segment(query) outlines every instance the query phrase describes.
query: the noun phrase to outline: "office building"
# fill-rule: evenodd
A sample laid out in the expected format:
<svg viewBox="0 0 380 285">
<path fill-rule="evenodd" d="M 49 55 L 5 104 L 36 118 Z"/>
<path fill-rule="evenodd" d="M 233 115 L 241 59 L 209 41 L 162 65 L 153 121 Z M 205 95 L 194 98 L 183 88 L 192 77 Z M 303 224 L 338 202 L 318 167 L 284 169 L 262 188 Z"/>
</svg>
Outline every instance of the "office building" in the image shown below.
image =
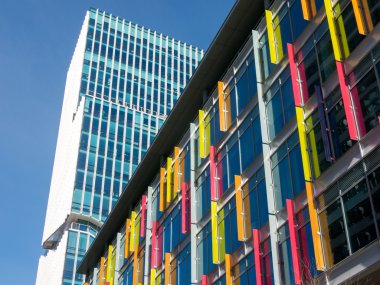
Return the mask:
<svg viewBox="0 0 380 285">
<path fill-rule="evenodd" d="M 84 257 L 78 270 L 86 276 L 86 284 L 182 284 L 378 284 L 380 279 L 380 61 L 380 2 L 376 0 L 335 1 L 327 0 L 238 0 L 219 31 L 177 103 L 120 198 L 118 203 Z"/>
<path fill-rule="evenodd" d="M 43 246 L 48 252 L 40 258 L 37 279 L 37 285 L 72 284 L 83 284 L 83 275 L 76 274 L 76 268 L 88 247 L 115 204 L 141 159 L 145 154 L 202 57 L 203 51 L 159 33 L 95 9 L 90 9 L 86 15 L 68 73 L 63 104 L 43 238 Z"/>
</svg>

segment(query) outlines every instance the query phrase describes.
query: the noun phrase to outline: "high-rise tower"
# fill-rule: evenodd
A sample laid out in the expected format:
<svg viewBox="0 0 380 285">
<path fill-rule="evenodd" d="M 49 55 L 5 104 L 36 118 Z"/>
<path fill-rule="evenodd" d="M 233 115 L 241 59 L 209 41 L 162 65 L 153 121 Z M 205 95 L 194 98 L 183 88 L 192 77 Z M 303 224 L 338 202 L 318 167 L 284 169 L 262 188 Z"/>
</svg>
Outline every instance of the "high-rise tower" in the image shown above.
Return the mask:
<svg viewBox="0 0 380 285">
<path fill-rule="evenodd" d="M 186 44 L 140 26 L 98 10 L 90 9 L 87 13 L 68 72 L 60 124 L 43 237 L 43 247 L 47 250 L 45 255 L 40 258 L 36 284 L 40 285 L 69 284 L 83 284 L 83 277 L 76 274 L 76 267 L 102 224 L 117 201 L 120 194 L 135 170 L 202 57 L 203 51 Z"/>
</svg>

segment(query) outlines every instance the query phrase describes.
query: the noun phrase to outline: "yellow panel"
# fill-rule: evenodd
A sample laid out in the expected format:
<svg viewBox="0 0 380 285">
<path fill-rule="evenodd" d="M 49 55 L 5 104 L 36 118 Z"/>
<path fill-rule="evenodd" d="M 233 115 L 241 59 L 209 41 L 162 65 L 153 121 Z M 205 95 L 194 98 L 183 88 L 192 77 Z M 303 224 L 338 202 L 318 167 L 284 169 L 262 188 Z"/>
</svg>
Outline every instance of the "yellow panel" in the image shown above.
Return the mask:
<svg viewBox="0 0 380 285">
<path fill-rule="evenodd" d="M 268 40 L 270 54 L 270 58 L 272 63 L 275 64 L 279 63 L 280 61 L 283 57 L 283 51 L 282 42 L 281 31 L 279 23 L 279 18 L 277 15 L 273 20 L 273 16 L 271 11 L 267 10 L 265 12 L 267 26 Z"/>
<path fill-rule="evenodd" d="M 314 129 L 312 129 L 309 133 L 308 135 L 311 152 L 311 157 L 314 173 L 314 177 L 317 178 L 320 176 L 320 168 L 319 164 L 317 147 L 315 133 Z M 307 120 L 307 125 L 309 126 L 313 126 L 313 122 L 312 117 L 311 115 Z"/>
<path fill-rule="evenodd" d="M 224 213 L 224 209 L 223 209 L 218 212 L 218 233 L 219 259 L 220 262 L 223 262 L 225 258 L 225 252 L 226 254 L 225 245 L 225 230 Z"/>
<path fill-rule="evenodd" d="M 283 57 L 283 49 L 281 32 L 280 23 L 278 15 L 273 19 L 273 24 L 275 25 L 274 30 L 275 45 L 276 49 L 277 63 L 281 61 Z"/>
<path fill-rule="evenodd" d="M 169 285 L 170 283 L 170 261 L 171 257 L 170 253 L 165 253 L 165 285 Z"/>
<path fill-rule="evenodd" d="M 166 207 L 165 194 L 165 189 L 164 185 L 165 181 L 165 168 L 160 168 L 160 200 L 159 209 L 162 213 L 164 211 Z"/>
<path fill-rule="evenodd" d="M 341 43 L 343 50 L 343 54 L 346 59 L 350 54 L 347 38 L 344 23 L 343 18 L 341 15 L 339 18 L 338 16 L 337 22 L 340 35 Z M 340 15 L 341 13 L 340 5 L 338 2 L 334 8 L 335 14 L 336 15 Z"/>
<path fill-rule="evenodd" d="M 126 228 L 125 237 L 124 254 L 124 258 L 128 258 L 129 256 L 129 245 L 130 233 L 130 229 L 131 223 L 130 219 L 127 219 L 126 222 Z"/>
<path fill-rule="evenodd" d="M 104 270 L 105 257 L 101 257 L 100 263 L 99 274 L 99 285 L 104 285 L 104 281 L 105 277 Z"/>
<path fill-rule="evenodd" d="M 133 283 L 131 284 L 136 285 L 138 285 L 138 273 L 139 275 L 138 270 L 139 270 L 138 267 L 138 248 L 136 248 L 135 252 L 134 250 L 133 265 Z"/>
<path fill-rule="evenodd" d="M 140 234 L 141 216 L 142 215 L 138 215 L 135 220 L 135 233 L 134 237 L 135 241 L 134 240 L 135 246 L 134 244 L 135 248 L 138 248 L 139 244 Z"/>
<path fill-rule="evenodd" d="M 130 252 L 133 252 L 135 249 L 135 244 L 136 228 L 136 224 L 135 226 L 136 220 L 136 213 L 137 212 L 133 211 L 131 213 L 131 226 L 130 243 L 130 249 L 129 247 Z"/>
<path fill-rule="evenodd" d="M 308 181 L 312 181 L 310 162 L 309 154 L 307 148 L 306 130 L 305 128 L 303 111 L 301 107 L 296 107 L 296 114 L 298 130 L 299 136 L 301 153 L 304 172 L 305 180 Z"/>
<path fill-rule="evenodd" d="M 167 175 L 166 173 L 167 181 L 166 179 L 167 192 L 166 199 L 167 203 L 170 203 L 172 200 L 172 159 L 173 158 L 169 157 L 167 159 Z"/>
<path fill-rule="evenodd" d="M 199 110 L 199 155 L 201 158 L 205 158 L 205 127 L 204 116 L 204 112 L 203 110 Z"/>
<path fill-rule="evenodd" d="M 231 256 L 230 254 L 226 254 L 225 257 L 225 263 L 226 279 L 226 285 L 231 285 L 233 284 L 232 280 L 231 271 Z"/>
<path fill-rule="evenodd" d="M 322 247 L 322 242 L 321 238 L 319 225 L 317 211 L 316 206 L 314 200 L 314 193 L 313 184 L 310 182 L 306 182 L 306 191 L 309 211 L 310 221 L 311 228 L 314 248 L 315 258 L 316 262 L 317 270 L 325 270 L 326 268 L 324 261 Z"/>
<path fill-rule="evenodd" d="M 205 116 L 205 149 L 205 155 L 206 157 L 209 153 L 210 146 L 211 142 L 211 138 L 210 121 L 210 115 L 206 115 L 208 116 Z"/>
<path fill-rule="evenodd" d="M 174 189 L 173 194 L 175 199 L 177 195 L 177 193 L 181 190 L 180 188 L 179 173 L 180 169 L 179 167 L 180 161 L 180 157 L 179 152 L 180 154 L 180 149 L 179 147 L 175 147 L 174 150 L 174 173 L 173 177 L 174 181 Z"/>
<path fill-rule="evenodd" d="M 112 258 L 112 254 L 113 246 L 111 245 L 109 245 L 108 250 L 107 264 L 106 277 L 106 282 L 110 282 L 111 277 L 112 263 L 111 264 Z"/>
<path fill-rule="evenodd" d="M 221 131 L 225 131 L 227 130 L 226 123 L 225 111 L 224 94 L 224 83 L 220 81 L 218 81 L 218 96 L 219 114 L 219 119 L 220 129 Z"/>
<path fill-rule="evenodd" d="M 326 15 L 330 32 L 335 60 L 342 62 L 349 54 L 349 50 L 343 20 L 341 16 L 337 21 L 334 14 L 340 14 L 340 7 L 339 2 L 333 10 L 331 0 L 324 0 Z"/>
<path fill-rule="evenodd" d="M 156 270 L 155 269 L 151 269 L 150 280 L 150 285 L 155 285 L 156 274 Z"/>
<path fill-rule="evenodd" d="M 245 238 L 246 240 L 250 238 L 252 234 L 251 223 L 251 212 L 250 207 L 249 188 L 248 183 L 246 183 L 242 188 L 243 197 L 243 201 L 244 221 L 244 230 Z"/>
<path fill-rule="evenodd" d="M 217 209 L 217 202 L 213 201 L 211 201 L 211 220 L 212 240 L 212 249 L 213 263 L 215 264 L 219 264 L 218 251 L 218 232 L 217 234 L 218 228 Z"/>
</svg>

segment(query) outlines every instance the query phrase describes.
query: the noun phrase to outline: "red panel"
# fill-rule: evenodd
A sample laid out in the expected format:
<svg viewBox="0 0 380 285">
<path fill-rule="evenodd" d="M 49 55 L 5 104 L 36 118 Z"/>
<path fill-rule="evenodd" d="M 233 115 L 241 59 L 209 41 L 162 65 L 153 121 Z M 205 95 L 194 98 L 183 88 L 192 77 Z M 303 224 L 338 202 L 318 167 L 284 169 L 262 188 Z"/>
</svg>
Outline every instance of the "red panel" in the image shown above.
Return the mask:
<svg viewBox="0 0 380 285">
<path fill-rule="evenodd" d="M 157 246 L 157 221 L 153 221 L 152 224 L 152 237 L 151 246 L 152 250 L 151 255 L 151 268 L 156 268 L 157 266 L 156 262 Z"/>
<path fill-rule="evenodd" d="M 161 226 L 159 227 L 157 227 L 157 254 L 156 258 L 157 266 L 162 263 L 163 253 L 163 227 Z"/>
<path fill-rule="evenodd" d="M 264 284 L 272 284 L 271 273 L 271 262 L 269 252 L 269 242 L 267 239 L 263 244 L 263 250 L 265 255 L 264 259 L 265 275 L 265 279 L 266 283 Z"/>
<path fill-rule="evenodd" d="M 340 62 L 336 62 L 338 76 L 340 85 L 345 112 L 346 117 L 347 121 L 350 138 L 353 140 L 358 140 L 359 135 L 356 128 L 354 112 L 349 90 L 346 80 L 344 67 L 344 63 Z"/>
<path fill-rule="evenodd" d="M 147 201 L 147 196 L 145 195 L 142 196 L 141 213 L 141 220 L 140 231 L 140 235 L 141 237 L 145 237 L 146 231 L 146 217 L 147 207 L 146 209 Z"/>
<path fill-rule="evenodd" d="M 366 130 L 364 120 L 364 118 L 360 102 L 360 100 L 357 87 L 356 86 L 351 89 L 351 96 L 353 103 L 354 108 L 355 106 L 356 121 L 359 133 L 359 136 L 362 137 L 366 134 Z M 352 72 L 349 76 L 350 82 L 354 82 L 356 81 L 355 74 Z"/>
<path fill-rule="evenodd" d="M 186 182 L 182 182 L 181 188 L 182 194 L 182 199 L 181 203 L 182 207 L 182 233 L 186 234 L 188 232 L 189 228 L 189 199 L 187 187 L 187 183 Z"/>
<path fill-rule="evenodd" d="M 216 194 L 215 175 L 215 169 L 216 171 L 215 164 L 215 148 L 214 146 L 210 146 L 210 152 L 209 156 L 210 166 L 210 177 L 211 195 L 211 199 L 212 201 L 216 201 L 217 199 Z"/>
<path fill-rule="evenodd" d="M 293 265 L 294 276 L 295 280 L 295 284 L 300 285 L 302 280 L 300 268 L 300 261 L 298 248 L 299 248 L 298 240 L 296 234 L 296 227 L 294 217 L 294 210 L 293 201 L 289 199 L 286 199 L 286 206 L 287 210 L 288 218 L 289 231 L 291 248 Z"/>
<path fill-rule="evenodd" d="M 289 61 L 290 70 L 293 89 L 294 101 L 296 106 L 302 106 L 301 94 L 299 86 L 297 68 L 295 58 L 294 49 L 294 45 L 293 45 L 289 43 L 287 45 Z"/>
<path fill-rule="evenodd" d="M 262 266 L 261 262 L 260 243 L 259 230 L 257 229 L 253 229 L 253 238 L 254 258 L 255 264 L 256 280 L 256 284 L 259 285 L 263 285 L 262 278 Z"/>
<path fill-rule="evenodd" d="M 202 275 L 202 280 L 201 284 L 203 285 L 207 285 L 208 284 L 207 275 Z"/>
</svg>

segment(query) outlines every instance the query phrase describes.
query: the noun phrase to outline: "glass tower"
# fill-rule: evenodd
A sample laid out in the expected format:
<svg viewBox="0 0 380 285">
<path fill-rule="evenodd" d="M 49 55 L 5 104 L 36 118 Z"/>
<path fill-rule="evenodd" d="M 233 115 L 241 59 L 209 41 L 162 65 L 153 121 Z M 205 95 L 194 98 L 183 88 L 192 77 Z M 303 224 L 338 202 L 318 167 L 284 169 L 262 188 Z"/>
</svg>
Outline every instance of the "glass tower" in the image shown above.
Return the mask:
<svg viewBox="0 0 380 285">
<path fill-rule="evenodd" d="M 76 268 L 101 226 L 116 203 L 120 195 L 188 81 L 203 55 L 203 51 L 181 42 L 96 9 L 90 9 L 87 13 L 68 73 L 63 104 L 55 158 L 43 237 L 43 246 L 46 250 L 46 254 L 40 258 L 36 284 L 83 284 L 83 276 L 76 273 Z"/>
</svg>

